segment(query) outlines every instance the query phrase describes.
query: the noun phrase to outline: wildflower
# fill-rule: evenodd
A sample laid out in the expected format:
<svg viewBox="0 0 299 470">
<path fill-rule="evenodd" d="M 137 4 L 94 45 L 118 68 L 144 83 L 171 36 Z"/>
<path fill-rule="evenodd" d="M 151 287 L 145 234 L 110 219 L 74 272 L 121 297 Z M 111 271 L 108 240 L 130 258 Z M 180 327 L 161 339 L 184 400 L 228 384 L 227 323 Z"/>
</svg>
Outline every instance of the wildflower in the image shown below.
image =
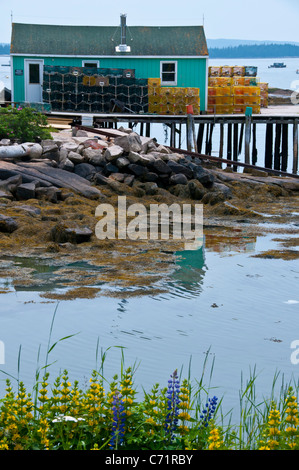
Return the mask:
<svg viewBox="0 0 299 470">
<path fill-rule="evenodd" d="M 274 402 L 271 409 L 269 413 L 267 430 L 266 431 L 266 441 L 262 447 L 260 447 L 260 450 L 265 448 L 265 447 L 270 449 L 268 450 L 273 450 L 277 449 L 280 443 L 280 436 L 281 432 L 279 428 L 281 423 L 281 419 L 279 410 L 277 409 L 276 408 Z"/>
<path fill-rule="evenodd" d="M 113 416 L 113 420 L 111 436 L 112 436 L 109 444 L 112 449 L 117 449 L 119 444 L 120 446 L 123 441 L 124 435 L 125 419 L 126 415 L 121 394 L 118 392 L 116 392 L 113 398 L 112 406 Z"/>
<path fill-rule="evenodd" d="M 207 427 L 215 412 L 216 411 L 218 398 L 215 396 L 211 399 L 209 398 L 207 403 L 206 403 L 205 407 L 202 411 L 202 413 L 200 416 L 201 420 L 202 418 L 202 425 L 201 423 L 200 427 L 202 426 Z"/>
<path fill-rule="evenodd" d="M 286 441 L 288 447 L 293 448 L 296 446 L 295 439 L 298 434 L 298 426 L 299 422 L 298 415 L 298 406 L 296 397 L 292 393 L 292 388 L 290 387 L 288 391 L 288 395 L 286 399 L 286 416 L 285 420 L 288 426 L 285 430 L 286 436 L 287 434 Z"/>
<path fill-rule="evenodd" d="M 180 434 L 183 435 L 187 434 L 188 430 L 186 423 L 190 421 L 191 417 L 189 413 L 190 407 L 190 388 L 188 383 L 187 380 L 184 380 L 181 387 L 179 396 L 180 402 L 179 408 L 180 410 L 178 417 L 182 422 L 180 426 L 179 425 Z"/>
<path fill-rule="evenodd" d="M 208 436 L 209 445 L 208 449 L 211 450 L 218 450 L 222 447 L 223 443 L 219 430 L 216 428 L 212 428 L 214 429 L 211 429 L 209 437 Z"/>
<path fill-rule="evenodd" d="M 165 431 L 167 435 L 169 435 L 172 441 L 174 437 L 174 432 L 176 431 L 178 422 L 179 407 L 180 401 L 179 397 L 180 387 L 180 382 L 177 373 L 176 369 L 171 376 L 171 378 L 168 382 L 168 387 L 166 395 L 167 401 L 167 413 L 165 421 Z"/>
<path fill-rule="evenodd" d="M 145 395 L 144 404 L 144 413 L 147 417 L 145 422 L 152 426 L 157 426 L 158 424 L 157 420 L 158 416 L 158 410 L 156 409 L 158 404 L 158 389 L 159 385 L 155 384 L 152 389 L 150 393 Z"/>
</svg>

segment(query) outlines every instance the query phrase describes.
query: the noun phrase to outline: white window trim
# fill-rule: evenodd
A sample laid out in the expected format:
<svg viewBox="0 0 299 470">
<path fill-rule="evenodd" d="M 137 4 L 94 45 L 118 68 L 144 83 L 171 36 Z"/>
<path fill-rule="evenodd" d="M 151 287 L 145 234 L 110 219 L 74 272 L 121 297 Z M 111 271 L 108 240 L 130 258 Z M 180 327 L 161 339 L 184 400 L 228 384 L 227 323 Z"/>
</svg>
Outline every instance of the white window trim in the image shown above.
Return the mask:
<svg viewBox="0 0 299 470">
<path fill-rule="evenodd" d="M 88 59 L 90 60 L 86 59 L 84 60 L 82 60 L 82 67 L 85 67 L 85 63 L 91 63 L 89 62 L 95 63 L 97 64 L 97 68 L 100 68 L 100 61 L 98 60 Z"/>
<path fill-rule="evenodd" d="M 161 85 L 164 86 L 177 86 L 177 61 L 175 60 L 165 60 L 160 62 L 160 71 Z M 168 82 L 162 80 L 162 68 L 164 63 L 174 63 L 175 65 L 175 81 Z"/>
</svg>

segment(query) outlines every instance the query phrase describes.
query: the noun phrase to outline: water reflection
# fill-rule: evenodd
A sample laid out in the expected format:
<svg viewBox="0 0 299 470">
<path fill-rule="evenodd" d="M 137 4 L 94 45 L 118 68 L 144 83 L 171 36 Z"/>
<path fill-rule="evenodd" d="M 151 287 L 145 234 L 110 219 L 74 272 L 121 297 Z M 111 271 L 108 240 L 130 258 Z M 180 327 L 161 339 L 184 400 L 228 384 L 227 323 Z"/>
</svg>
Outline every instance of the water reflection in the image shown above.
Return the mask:
<svg viewBox="0 0 299 470">
<path fill-rule="evenodd" d="M 176 252 L 177 259 L 176 264 L 177 268 L 172 275 L 170 280 L 167 284 L 170 290 L 171 294 L 182 297 L 197 296 L 201 293 L 204 276 L 207 268 L 205 265 L 204 245 L 197 250 L 189 250 L 178 252 Z"/>
</svg>

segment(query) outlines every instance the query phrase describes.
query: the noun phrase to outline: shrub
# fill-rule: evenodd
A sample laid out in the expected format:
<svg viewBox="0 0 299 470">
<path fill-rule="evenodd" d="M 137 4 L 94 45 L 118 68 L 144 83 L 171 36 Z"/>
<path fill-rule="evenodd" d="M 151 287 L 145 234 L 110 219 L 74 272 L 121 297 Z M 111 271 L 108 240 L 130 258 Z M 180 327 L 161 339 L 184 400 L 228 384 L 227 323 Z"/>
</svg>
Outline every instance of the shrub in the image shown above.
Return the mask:
<svg viewBox="0 0 299 470">
<path fill-rule="evenodd" d="M 41 113 L 29 107 L 22 108 L 20 107 L 8 107 L 6 108 L 0 108 L 0 139 L 6 138 L 13 141 L 26 142 L 36 142 L 45 139 L 52 139 L 50 129 L 46 127 L 47 125 L 47 117 Z"/>
</svg>

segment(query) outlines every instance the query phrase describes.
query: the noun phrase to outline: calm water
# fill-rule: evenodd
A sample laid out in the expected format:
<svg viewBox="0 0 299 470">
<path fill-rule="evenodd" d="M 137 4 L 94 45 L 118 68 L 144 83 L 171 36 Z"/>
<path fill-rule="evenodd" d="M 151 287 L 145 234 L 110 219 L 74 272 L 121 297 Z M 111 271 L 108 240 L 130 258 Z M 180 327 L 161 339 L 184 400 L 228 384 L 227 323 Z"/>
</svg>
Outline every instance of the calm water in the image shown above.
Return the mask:
<svg viewBox="0 0 299 470">
<path fill-rule="evenodd" d="M 77 334 L 72 338 L 59 342 L 50 355 L 49 362 L 54 362 L 50 369 L 53 379 L 61 368 L 69 371 L 72 380 L 77 379 L 82 383 L 89 379 L 91 371 L 96 365 L 97 341 L 103 350 L 110 348 L 105 365 L 107 379 L 119 370 L 121 352 L 116 346 L 123 346 L 126 366 L 141 362 L 136 374 L 136 384 L 147 389 L 157 382 L 164 386 L 170 373 L 176 368 L 183 368 L 187 377 L 190 358 L 192 379 L 200 378 L 206 353 L 210 351 L 205 383 L 209 384 L 209 365 L 214 363 L 211 385 L 220 389 L 211 392 L 224 397 L 224 403 L 228 410 L 239 402 L 238 396 L 242 373 L 249 378 L 249 369 L 256 366 L 259 373 L 257 387 L 262 394 L 269 395 L 275 370 L 282 371 L 288 379 L 293 375 L 298 378 L 299 366 L 291 363 L 291 342 L 299 338 L 299 261 L 253 258 L 254 254 L 276 246 L 271 235 L 257 237 L 255 243 L 245 238 L 236 246 L 228 244 L 214 251 L 205 248 L 197 252 L 184 253 L 185 261 L 181 262 L 179 271 L 166 281 L 169 290 L 168 294 L 138 298 L 113 298 L 101 297 L 91 300 L 61 301 L 58 306 L 52 334 L 51 344 L 68 335 Z M 0 295 L 0 340 L 5 344 L 5 364 L 0 366 L 3 372 L 0 383 L 0 393 L 4 390 L 6 374 L 17 375 L 18 355 L 21 346 L 20 376 L 30 387 L 33 383 L 40 348 L 39 365 L 44 365 L 47 343 L 56 303 L 46 301 L 35 291 L 15 290 L 11 285 L 11 279 L 2 279 L 0 288 L 9 287 L 12 292 Z M 258 65 L 260 79 L 278 87 L 289 88 L 299 64 L 296 59 L 286 59 L 287 69 L 281 70 L 267 69 L 274 60 L 232 61 L 239 64 Z M 0 82 L 8 79 L 9 67 L 0 67 Z M 156 136 L 161 143 L 165 134 L 160 130 L 161 134 Z M 7 63 L 9 58 L 0 58 L 0 63 Z"/>
<path fill-rule="evenodd" d="M 298 261 L 287 261 L 271 259 L 253 258 L 254 254 L 276 246 L 268 235 L 255 239 L 238 239 L 238 246 L 229 243 L 214 251 L 206 249 L 183 253 L 184 260 L 178 259 L 179 270 L 163 284 L 169 288 L 168 294 L 138 298 L 113 298 L 101 297 L 91 300 L 60 301 L 56 315 L 51 344 L 63 337 L 76 334 L 73 338 L 59 342 L 50 355 L 49 362 L 55 362 L 50 369 L 53 379 L 64 367 L 68 370 L 72 379 L 77 379 L 84 384 L 96 362 L 97 341 L 103 350 L 112 347 L 107 356 L 105 374 L 107 378 L 119 371 L 121 353 L 117 346 L 123 346 L 126 366 L 141 362 L 136 374 L 136 385 L 148 389 L 155 383 L 165 384 L 169 375 L 174 369 L 182 367 L 187 377 L 190 358 L 192 379 L 200 378 L 205 356 L 210 351 L 205 385 L 209 385 L 209 370 L 215 360 L 211 385 L 218 388 L 212 393 L 225 397 L 225 407 L 234 407 L 238 401 L 238 393 L 241 383 L 241 373 L 248 378 L 250 368 L 256 366 L 260 375 L 257 382 L 259 391 L 267 395 L 270 391 L 275 371 L 280 369 L 288 379 L 299 374 L 299 366 L 291 363 L 291 342 L 299 338 L 299 297 L 298 293 L 299 275 Z M 1 367 L 4 372 L 13 375 L 17 374 L 18 354 L 21 345 L 21 377 L 28 385 L 33 383 L 39 349 L 41 345 L 39 365 L 44 364 L 51 323 L 56 303 L 47 303 L 37 292 L 12 289 L 9 279 L 3 279 L 1 287 L 10 286 L 11 293 L 0 295 L 0 339 L 5 343 L 5 364 Z M 7 376 L 3 375 L 0 384 L 1 391 Z"/>
</svg>

